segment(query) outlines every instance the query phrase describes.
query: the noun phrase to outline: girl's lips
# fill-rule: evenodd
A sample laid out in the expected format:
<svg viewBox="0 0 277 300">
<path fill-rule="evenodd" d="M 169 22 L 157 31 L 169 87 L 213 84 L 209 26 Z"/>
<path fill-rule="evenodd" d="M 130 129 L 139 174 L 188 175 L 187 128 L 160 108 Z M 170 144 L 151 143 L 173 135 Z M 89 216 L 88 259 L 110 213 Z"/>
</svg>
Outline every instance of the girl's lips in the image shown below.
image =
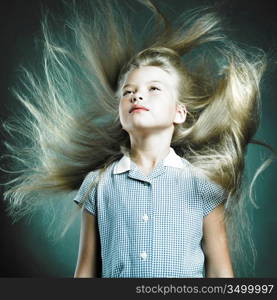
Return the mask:
<svg viewBox="0 0 277 300">
<path fill-rule="evenodd" d="M 149 111 L 146 109 L 140 108 L 136 108 L 132 110 L 131 113 L 134 112 L 145 110 L 143 111 Z"/>
<path fill-rule="evenodd" d="M 142 106 L 135 106 L 131 108 L 129 112 L 130 113 L 135 112 L 133 111 L 138 111 L 143 110 L 148 111 L 150 110 Z"/>
</svg>

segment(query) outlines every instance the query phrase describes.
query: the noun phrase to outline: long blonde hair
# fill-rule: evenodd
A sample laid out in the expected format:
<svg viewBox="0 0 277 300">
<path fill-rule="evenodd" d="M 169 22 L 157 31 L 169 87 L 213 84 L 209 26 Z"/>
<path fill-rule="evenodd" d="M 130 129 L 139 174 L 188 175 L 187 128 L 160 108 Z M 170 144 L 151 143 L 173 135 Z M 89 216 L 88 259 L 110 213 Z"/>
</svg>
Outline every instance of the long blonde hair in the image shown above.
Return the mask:
<svg viewBox="0 0 277 300">
<path fill-rule="evenodd" d="M 166 70 L 174 70 L 179 76 L 179 102 L 184 103 L 188 111 L 188 117 L 184 124 L 176 126 L 172 141 L 172 146 L 180 156 L 184 157 L 211 179 L 225 188 L 228 194 L 225 205 L 226 221 L 229 231 L 230 242 L 235 251 L 238 230 L 235 226 L 239 219 L 248 228 L 245 211 L 244 171 L 246 150 L 249 143 L 262 145 L 272 150 L 270 146 L 253 139 L 259 125 L 260 111 L 260 81 L 266 65 L 265 54 L 261 51 L 252 55 L 246 53 L 223 35 L 220 28 L 220 21 L 216 14 L 206 9 L 193 11 L 180 17 L 176 23 L 172 24 L 152 1 L 139 1 L 153 13 L 154 25 L 139 43 L 133 37 L 132 27 L 127 17 L 117 6 L 115 1 L 97 1 L 97 9 L 87 10 L 91 14 L 86 16 L 86 10 L 72 4 L 73 13 L 64 27 L 68 29 L 62 39 L 56 39 L 50 28 L 47 17 L 43 23 L 44 44 L 43 63 L 43 74 L 39 75 L 24 69 L 23 81 L 25 89 L 15 89 L 15 94 L 25 109 L 25 115 L 18 122 L 6 123 L 5 127 L 14 139 L 14 143 L 7 143 L 9 157 L 14 164 L 11 171 L 12 179 L 8 181 L 5 197 L 8 203 L 8 212 L 15 220 L 32 212 L 34 208 L 47 200 L 41 196 L 42 202 L 37 197 L 40 192 L 72 191 L 78 189 L 88 171 L 100 169 L 103 173 L 108 166 L 122 156 L 121 146 L 130 147 L 128 134 L 122 129 L 118 116 L 118 94 L 123 80 L 128 72 L 141 66 L 157 66 Z M 250 199 L 254 181 L 259 173 L 271 162 L 269 158 L 257 171 L 250 185 Z M 192 59 L 191 53 L 196 50 L 201 52 Z"/>
</svg>

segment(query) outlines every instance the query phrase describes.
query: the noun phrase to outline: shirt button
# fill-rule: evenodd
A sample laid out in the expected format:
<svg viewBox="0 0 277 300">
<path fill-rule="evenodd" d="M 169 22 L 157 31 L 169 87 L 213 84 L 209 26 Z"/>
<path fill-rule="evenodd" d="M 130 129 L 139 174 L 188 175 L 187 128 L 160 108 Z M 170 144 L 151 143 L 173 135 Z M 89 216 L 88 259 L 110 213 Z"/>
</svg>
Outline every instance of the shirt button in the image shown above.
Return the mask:
<svg viewBox="0 0 277 300">
<path fill-rule="evenodd" d="M 147 214 L 144 214 L 142 217 L 142 219 L 145 221 L 143 222 L 147 222 L 149 219 L 149 218 Z"/>
<path fill-rule="evenodd" d="M 140 253 L 140 256 L 144 261 L 147 257 L 147 253 L 144 251 Z"/>
</svg>

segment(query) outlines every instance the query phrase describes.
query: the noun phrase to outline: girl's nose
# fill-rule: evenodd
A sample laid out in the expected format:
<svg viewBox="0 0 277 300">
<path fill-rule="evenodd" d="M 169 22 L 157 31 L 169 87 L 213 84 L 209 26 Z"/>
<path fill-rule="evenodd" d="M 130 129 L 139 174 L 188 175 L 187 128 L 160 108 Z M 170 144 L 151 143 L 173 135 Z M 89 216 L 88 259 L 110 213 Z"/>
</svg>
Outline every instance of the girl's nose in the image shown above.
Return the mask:
<svg viewBox="0 0 277 300">
<path fill-rule="evenodd" d="M 131 98 L 131 102 L 133 103 L 138 101 L 142 101 L 143 99 L 144 98 L 140 95 L 134 94 L 133 95 Z"/>
</svg>

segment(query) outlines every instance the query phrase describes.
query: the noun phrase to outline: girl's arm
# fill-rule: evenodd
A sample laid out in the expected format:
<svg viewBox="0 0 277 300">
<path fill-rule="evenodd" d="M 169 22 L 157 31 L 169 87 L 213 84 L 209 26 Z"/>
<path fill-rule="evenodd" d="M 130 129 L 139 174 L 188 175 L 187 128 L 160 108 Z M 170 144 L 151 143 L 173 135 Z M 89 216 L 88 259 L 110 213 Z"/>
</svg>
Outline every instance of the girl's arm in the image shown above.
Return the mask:
<svg viewBox="0 0 277 300">
<path fill-rule="evenodd" d="M 75 278 L 79 278 L 96 277 L 97 273 L 96 266 L 97 268 L 97 226 L 96 217 L 88 212 L 85 208 L 82 213 L 81 225 L 79 246 L 79 250 L 77 263 L 74 275 Z"/>
<path fill-rule="evenodd" d="M 225 226 L 223 219 L 224 213 L 224 208 L 222 204 L 218 206 L 210 213 L 204 218 L 203 229 L 203 248 L 206 258 L 206 277 L 234 277 L 234 275 L 231 260 L 228 246 L 227 237 Z"/>
</svg>

